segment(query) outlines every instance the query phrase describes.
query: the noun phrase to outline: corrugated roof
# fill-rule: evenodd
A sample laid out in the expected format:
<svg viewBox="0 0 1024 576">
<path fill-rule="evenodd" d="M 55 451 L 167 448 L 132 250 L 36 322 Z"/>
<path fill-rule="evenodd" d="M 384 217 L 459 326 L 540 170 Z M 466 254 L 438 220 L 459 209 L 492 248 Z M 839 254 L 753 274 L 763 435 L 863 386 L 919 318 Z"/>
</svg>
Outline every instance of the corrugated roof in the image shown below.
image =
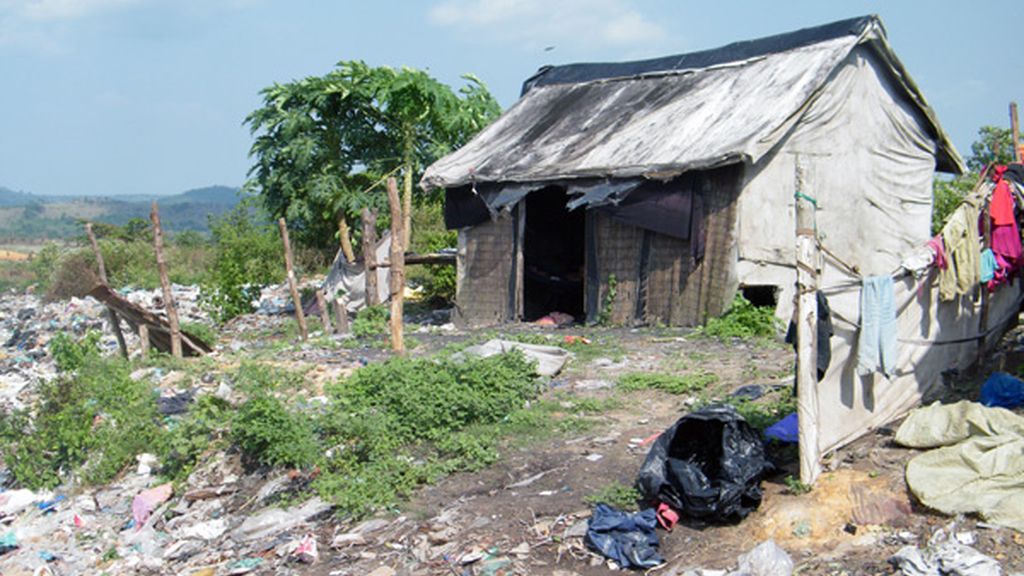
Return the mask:
<svg viewBox="0 0 1024 576">
<path fill-rule="evenodd" d="M 938 143 L 937 165 L 942 171 L 961 172 L 963 163 L 924 98 L 889 47 L 882 24 L 875 15 L 700 52 L 650 60 L 612 64 L 576 64 L 542 69 L 524 84 L 524 96 L 495 121 L 462 148 L 432 164 L 420 183 L 426 188 L 449 188 L 476 182 L 532 182 L 587 177 L 664 177 L 682 172 L 743 161 L 756 162 L 782 138 L 837 67 L 858 46 L 867 44 L 888 67 L 893 79 L 925 117 Z"/>
</svg>

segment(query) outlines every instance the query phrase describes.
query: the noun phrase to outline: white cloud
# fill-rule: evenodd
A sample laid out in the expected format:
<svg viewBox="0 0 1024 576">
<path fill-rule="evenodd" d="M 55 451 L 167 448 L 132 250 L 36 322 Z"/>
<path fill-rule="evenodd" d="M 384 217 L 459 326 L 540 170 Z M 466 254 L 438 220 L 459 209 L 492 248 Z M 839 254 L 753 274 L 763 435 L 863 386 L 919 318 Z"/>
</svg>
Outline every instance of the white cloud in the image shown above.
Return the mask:
<svg viewBox="0 0 1024 576">
<path fill-rule="evenodd" d="M 453 29 L 461 34 L 474 35 L 510 43 L 522 43 L 528 48 L 571 44 L 579 46 L 606 45 L 622 48 L 654 45 L 662 41 L 667 34 L 659 23 L 647 17 L 628 0 L 443 0 L 429 10 L 429 19 L 436 25 Z"/>
<path fill-rule="evenodd" d="M 70 20 L 115 8 L 136 3 L 139 0 L 4 0 L 0 5 L 0 11 L 5 12 L 13 17 L 24 18 L 28 20 L 43 21 Z"/>
</svg>

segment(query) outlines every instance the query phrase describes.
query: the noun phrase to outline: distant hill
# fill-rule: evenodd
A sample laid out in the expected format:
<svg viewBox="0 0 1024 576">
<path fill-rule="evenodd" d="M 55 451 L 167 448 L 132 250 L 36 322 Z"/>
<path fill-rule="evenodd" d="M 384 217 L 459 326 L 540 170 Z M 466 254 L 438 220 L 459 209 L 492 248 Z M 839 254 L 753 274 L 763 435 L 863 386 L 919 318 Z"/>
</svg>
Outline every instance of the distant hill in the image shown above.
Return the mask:
<svg viewBox="0 0 1024 576">
<path fill-rule="evenodd" d="M 23 206 L 34 203 L 40 203 L 40 198 L 28 193 L 13 190 L 0 186 L 0 206 Z"/>
<path fill-rule="evenodd" d="M 207 232 L 209 219 L 231 211 L 242 199 L 239 188 L 225 186 L 209 186 L 167 196 L 136 195 L 120 197 L 66 197 L 40 196 L 0 187 L 0 242 L 27 241 L 68 238 L 82 234 L 81 220 L 123 225 L 133 218 L 148 219 L 153 199 L 160 205 L 162 225 L 170 232 L 189 230 Z"/>
</svg>

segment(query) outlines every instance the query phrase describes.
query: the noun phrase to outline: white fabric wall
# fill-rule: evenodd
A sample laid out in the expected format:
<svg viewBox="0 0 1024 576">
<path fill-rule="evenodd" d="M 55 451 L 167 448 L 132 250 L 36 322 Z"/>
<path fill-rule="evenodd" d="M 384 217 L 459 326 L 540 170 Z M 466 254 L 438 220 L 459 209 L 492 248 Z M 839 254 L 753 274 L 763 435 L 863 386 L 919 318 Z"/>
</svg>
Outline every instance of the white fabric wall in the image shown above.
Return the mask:
<svg viewBox="0 0 1024 576">
<path fill-rule="evenodd" d="M 953 302 L 939 302 L 935 272 L 920 281 L 904 274 L 895 284 L 899 349 L 896 375 L 859 377 L 855 371 L 859 313 L 860 277 L 895 274 L 904 258 L 922 247 L 930 235 L 931 200 L 935 145 L 909 106 L 903 104 L 866 49 L 855 50 L 778 150 L 764 162 L 748 171 L 748 180 L 739 202 L 737 278 L 742 285 L 770 284 L 781 287 L 778 315 L 788 322 L 792 312 L 795 277 L 794 189 L 796 156 L 804 168 L 805 194 L 818 199 L 817 222 L 821 243 L 860 273 L 851 272 L 831 258 L 823 257 L 823 270 L 819 283 L 829 299 L 833 314 L 832 362 L 824 379 L 818 384 L 819 452 L 824 454 L 905 413 L 941 383 L 944 370 L 968 367 L 977 357 L 979 345 L 976 340 L 952 344 L 947 342 L 976 337 L 980 332 L 980 304 L 965 296 Z M 999 290 L 990 301 L 988 328 L 1000 326 L 1017 313 L 1021 298 L 1020 283 Z"/>
</svg>

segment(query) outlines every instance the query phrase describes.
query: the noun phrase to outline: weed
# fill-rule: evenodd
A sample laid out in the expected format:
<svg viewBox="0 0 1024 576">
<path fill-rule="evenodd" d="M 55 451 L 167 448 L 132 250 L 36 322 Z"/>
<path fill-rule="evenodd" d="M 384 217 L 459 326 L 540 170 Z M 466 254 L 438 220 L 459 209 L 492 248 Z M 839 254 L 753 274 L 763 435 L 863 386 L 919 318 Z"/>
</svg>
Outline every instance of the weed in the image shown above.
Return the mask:
<svg viewBox="0 0 1024 576">
<path fill-rule="evenodd" d="M 770 307 L 759 307 L 746 300 L 741 294 L 737 294 L 726 313 L 719 317 L 710 319 L 699 330 L 699 334 L 707 337 L 726 338 L 742 338 L 769 337 L 775 335 L 780 325 L 774 314 L 774 310 Z"/>
<path fill-rule="evenodd" d="M 215 346 L 218 339 L 218 335 L 214 327 L 202 322 L 182 322 L 180 329 L 197 338 L 207 345 L 211 347 Z"/>
<path fill-rule="evenodd" d="M 390 316 L 390 312 L 388 306 L 383 304 L 363 308 L 357 313 L 355 318 L 352 323 L 351 328 L 353 335 L 359 338 L 373 338 L 385 335 L 389 333 L 388 320 Z"/>
<path fill-rule="evenodd" d="M 118 359 L 102 359 L 93 347 L 96 340 L 91 334 L 78 343 L 65 336 L 55 337 L 52 350 L 63 372 L 55 379 L 40 386 L 38 408 L 34 417 L 25 412 L 15 412 L 2 418 L 3 441 L 0 445 L 3 460 L 19 484 L 32 488 L 51 488 L 75 474 L 88 484 L 108 482 L 140 453 L 148 450 L 161 436 L 154 395 L 145 383 L 133 381 L 129 376 L 129 364 Z"/>
<path fill-rule="evenodd" d="M 619 380 L 618 385 L 621 390 L 628 391 L 655 389 L 674 394 L 683 394 L 701 390 L 718 381 L 718 375 L 708 372 L 703 372 L 691 374 L 677 375 L 659 373 L 636 372 L 623 375 Z"/>
<path fill-rule="evenodd" d="M 273 396 L 264 393 L 255 395 L 243 404 L 232 422 L 232 438 L 247 456 L 261 464 L 275 466 L 305 467 L 313 464 L 320 451 L 310 420 L 303 416 L 292 412 L 279 400 Z"/>
<path fill-rule="evenodd" d="M 808 493 L 812 490 L 812 486 L 804 483 L 797 478 L 791 475 L 787 475 L 784 479 L 784 482 L 789 492 L 794 495 L 800 495 Z"/>
<path fill-rule="evenodd" d="M 615 274 L 610 274 L 607 280 L 606 289 L 596 321 L 597 324 L 604 326 L 610 324 L 614 304 L 617 294 L 617 279 Z"/>
<path fill-rule="evenodd" d="M 584 497 L 584 502 L 592 506 L 601 503 L 607 504 L 616 508 L 626 511 L 636 511 L 638 508 L 637 502 L 641 500 L 641 494 L 633 487 L 627 486 L 619 482 L 613 482 L 602 487 L 592 494 Z"/>
<path fill-rule="evenodd" d="M 191 406 L 187 414 L 170 423 L 168 433 L 164 435 L 158 449 L 161 455 L 162 474 L 170 479 L 180 482 L 188 476 L 201 456 L 218 443 L 226 434 L 230 426 L 230 407 L 226 401 L 211 395 L 203 395 Z"/>
</svg>

